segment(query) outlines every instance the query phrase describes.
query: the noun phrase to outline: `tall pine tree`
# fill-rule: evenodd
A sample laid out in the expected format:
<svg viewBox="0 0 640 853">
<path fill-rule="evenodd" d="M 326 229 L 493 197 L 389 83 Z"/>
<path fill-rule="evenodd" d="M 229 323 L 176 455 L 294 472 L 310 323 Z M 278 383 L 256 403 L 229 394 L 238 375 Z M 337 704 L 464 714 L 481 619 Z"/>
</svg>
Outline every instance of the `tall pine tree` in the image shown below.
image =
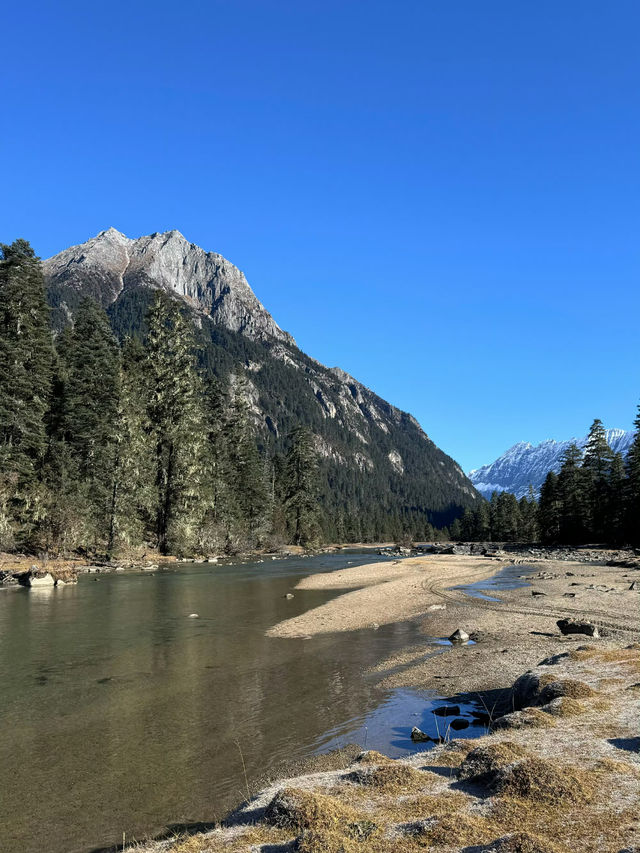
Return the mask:
<svg viewBox="0 0 640 853">
<path fill-rule="evenodd" d="M 45 413 L 47 409 L 51 382 L 53 353 L 49 323 L 49 311 L 45 296 L 44 282 L 40 262 L 27 241 L 17 240 L 10 245 L 0 244 L 0 536 L 3 540 L 0 547 L 9 547 L 13 544 L 27 545 L 43 511 L 43 494 L 40 485 L 41 470 L 46 448 Z"/>
<path fill-rule="evenodd" d="M 309 545 L 317 541 L 319 532 L 318 523 L 317 489 L 318 485 L 318 467 L 317 454 L 311 432 L 303 427 L 298 427 L 291 435 L 291 444 L 286 460 L 286 488 L 285 507 L 294 544 Z M 351 518 L 352 528 L 347 530 L 351 541 L 360 541 L 361 529 L 356 527 L 356 518 Z"/>
<path fill-rule="evenodd" d="M 160 552 L 181 551 L 193 547 L 197 525 L 204 511 L 202 478 L 205 428 L 203 414 L 202 387 L 195 363 L 193 325 L 182 313 L 176 301 L 162 291 L 158 291 L 149 312 L 146 367 L 149 384 L 149 415 L 151 435 L 154 447 L 155 485 L 154 506 L 156 539 Z"/>
</svg>

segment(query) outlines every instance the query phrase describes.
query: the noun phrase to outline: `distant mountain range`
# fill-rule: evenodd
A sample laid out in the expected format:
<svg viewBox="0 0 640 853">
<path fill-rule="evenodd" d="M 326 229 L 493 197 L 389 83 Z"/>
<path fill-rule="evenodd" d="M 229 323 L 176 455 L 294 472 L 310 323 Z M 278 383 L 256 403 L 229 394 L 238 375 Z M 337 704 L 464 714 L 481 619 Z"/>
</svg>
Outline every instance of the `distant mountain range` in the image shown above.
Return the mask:
<svg viewBox="0 0 640 853">
<path fill-rule="evenodd" d="M 549 471 L 559 472 L 563 454 L 573 442 L 584 451 L 587 441 L 587 436 L 580 439 L 571 439 L 563 441 L 547 440 L 535 446 L 527 442 L 519 442 L 492 463 L 469 472 L 469 478 L 479 492 L 488 499 L 494 491 L 509 491 L 519 498 L 527 495 L 531 484 L 537 494 Z M 633 440 L 634 432 L 617 429 L 606 430 L 607 441 L 614 452 L 619 452 L 625 456 Z"/>
<path fill-rule="evenodd" d="M 349 538 L 383 533 L 390 518 L 398 530 L 420 527 L 428 521 L 437 526 L 450 523 L 465 507 L 477 505 L 480 497 L 459 466 L 430 440 L 414 417 L 390 405 L 340 368 L 327 368 L 298 349 L 293 337 L 282 329 L 256 297 L 242 272 L 221 255 L 204 251 L 174 230 L 132 240 L 112 227 L 84 243 L 65 250 L 43 263 L 54 328 L 60 330 L 70 323 L 82 298 L 91 297 L 104 307 L 119 338 L 144 333 L 145 314 L 154 290 L 162 289 L 174 295 L 191 312 L 197 331 L 203 369 L 225 383 L 234 383 L 239 370 L 244 374 L 249 404 L 261 448 L 267 457 L 284 450 L 290 430 L 302 423 L 312 429 L 322 461 L 322 501 L 337 527 L 325 534 Z"/>
</svg>

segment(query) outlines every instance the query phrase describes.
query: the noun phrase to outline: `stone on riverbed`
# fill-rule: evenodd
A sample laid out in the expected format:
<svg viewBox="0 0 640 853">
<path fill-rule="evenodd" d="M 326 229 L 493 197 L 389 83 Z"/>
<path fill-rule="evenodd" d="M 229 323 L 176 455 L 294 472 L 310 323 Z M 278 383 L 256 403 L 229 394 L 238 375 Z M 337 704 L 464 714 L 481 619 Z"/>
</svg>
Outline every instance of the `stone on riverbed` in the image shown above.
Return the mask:
<svg viewBox="0 0 640 853">
<path fill-rule="evenodd" d="M 563 635 L 576 634 L 583 634 L 595 638 L 599 638 L 600 634 L 596 625 L 586 620 L 561 619 L 556 622 L 558 627 Z"/>
<path fill-rule="evenodd" d="M 469 642 L 469 635 L 462 629 L 459 628 L 448 638 L 451 643 L 457 644 L 463 644 Z"/>
<path fill-rule="evenodd" d="M 30 587 L 45 587 L 54 586 L 55 581 L 52 575 L 48 572 L 39 570 L 37 566 L 32 566 L 30 571 L 27 574 L 25 578 L 25 584 Z"/>
<path fill-rule="evenodd" d="M 425 733 L 417 727 L 414 726 L 411 731 L 411 736 L 412 741 L 417 742 L 424 742 L 432 740 L 429 735 Z"/>
<path fill-rule="evenodd" d="M 438 716 L 457 716 L 461 714 L 461 710 L 459 705 L 446 705 L 438 707 L 432 710 L 432 713 Z"/>
</svg>

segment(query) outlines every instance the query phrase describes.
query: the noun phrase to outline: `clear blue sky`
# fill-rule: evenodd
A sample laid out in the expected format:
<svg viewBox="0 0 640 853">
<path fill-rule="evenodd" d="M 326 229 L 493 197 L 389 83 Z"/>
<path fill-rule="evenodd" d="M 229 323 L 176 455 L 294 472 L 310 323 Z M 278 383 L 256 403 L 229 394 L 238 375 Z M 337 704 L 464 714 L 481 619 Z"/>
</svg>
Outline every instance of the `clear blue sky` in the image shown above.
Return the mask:
<svg viewBox="0 0 640 853">
<path fill-rule="evenodd" d="M 582 435 L 596 416 L 608 426 L 630 427 L 640 395 L 640 106 L 640 4 L 635 0 L 483 0 L 392 2 L 333 0 L 184 2 L 35 3 L 7 4 L 2 18 L 0 242 L 25 236 L 44 258 L 111 225 L 132 236 L 175 228 L 204 248 L 220 252 L 243 269 L 259 298 L 308 353 L 330 365 L 339 365 L 392 402 L 416 415 L 429 435 L 467 469 L 490 461 L 517 441 Z"/>
</svg>

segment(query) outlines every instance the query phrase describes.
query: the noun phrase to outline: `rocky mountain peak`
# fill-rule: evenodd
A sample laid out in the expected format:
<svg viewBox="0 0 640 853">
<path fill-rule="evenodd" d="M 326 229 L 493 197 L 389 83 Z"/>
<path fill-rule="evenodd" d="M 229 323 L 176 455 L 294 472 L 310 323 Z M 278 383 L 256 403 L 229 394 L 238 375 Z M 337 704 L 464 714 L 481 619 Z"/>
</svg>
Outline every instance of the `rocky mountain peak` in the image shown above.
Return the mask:
<svg viewBox="0 0 640 853">
<path fill-rule="evenodd" d="M 232 331 L 242 333 L 254 339 L 272 339 L 294 345 L 293 337 L 282 330 L 254 294 L 243 273 L 221 255 L 207 251 L 189 242 L 177 229 L 132 239 L 111 227 L 84 243 L 72 247 L 45 261 L 43 265 L 47 284 L 64 294 L 65 287 L 95 297 L 105 308 L 116 301 L 123 292 L 137 287 L 156 288 L 172 292 L 185 300 L 191 307 Z"/>
</svg>

